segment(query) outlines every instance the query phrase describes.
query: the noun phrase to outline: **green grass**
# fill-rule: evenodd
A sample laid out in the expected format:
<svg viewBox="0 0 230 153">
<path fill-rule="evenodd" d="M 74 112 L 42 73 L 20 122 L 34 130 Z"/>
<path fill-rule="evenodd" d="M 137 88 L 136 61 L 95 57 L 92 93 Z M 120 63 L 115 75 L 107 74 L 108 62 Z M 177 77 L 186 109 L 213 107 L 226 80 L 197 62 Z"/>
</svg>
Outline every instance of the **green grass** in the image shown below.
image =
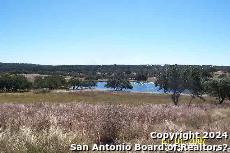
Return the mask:
<svg viewBox="0 0 230 153">
<path fill-rule="evenodd" d="M 22 104 L 29 103 L 69 103 L 74 102 L 79 103 L 79 102 L 83 103 L 96 104 L 100 103 L 101 104 L 128 104 L 132 105 L 149 104 L 167 104 L 172 103 L 170 96 L 171 95 L 161 94 L 139 93 L 123 93 L 119 92 L 87 91 L 80 91 L 76 92 L 69 92 L 65 93 L 63 92 L 58 93 L 54 92 L 48 93 L 44 93 L 36 94 L 32 92 L 20 93 L 0 93 L 0 103 L 24 103 Z M 206 97 L 206 102 L 201 101 L 203 100 L 196 99 L 191 103 L 213 103 L 216 101 L 212 98 L 208 97 Z M 180 98 L 180 102 L 181 104 L 185 104 L 189 102 L 190 98 L 190 96 L 181 96 Z"/>
</svg>

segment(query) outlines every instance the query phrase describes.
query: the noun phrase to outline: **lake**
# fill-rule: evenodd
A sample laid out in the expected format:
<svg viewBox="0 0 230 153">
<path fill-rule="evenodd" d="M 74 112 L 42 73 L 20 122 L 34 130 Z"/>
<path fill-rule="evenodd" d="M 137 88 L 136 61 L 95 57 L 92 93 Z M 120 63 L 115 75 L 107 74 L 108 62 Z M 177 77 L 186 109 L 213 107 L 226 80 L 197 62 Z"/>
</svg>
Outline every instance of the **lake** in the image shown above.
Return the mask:
<svg viewBox="0 0 230 153">
<path fill-rule="evenodd" d="M 164 91 L 163 90 L 159 90 L 159 87 L 156 87 L 154 83 L 152 82 L 131 82 L 131 83 L 133 87 L 133 89 L 123 89 L 123 91 L 137 92 L 141 92 L 146 93 L 146 92 L 151 93 L 164 93 Z M 97 84 L 95 88 L 95 89 L 100 90 L 115 90 L 111 88 L 108 88 L 104 87 L 106 83 L 107 82 L 97 82 Z"/>
</svg>

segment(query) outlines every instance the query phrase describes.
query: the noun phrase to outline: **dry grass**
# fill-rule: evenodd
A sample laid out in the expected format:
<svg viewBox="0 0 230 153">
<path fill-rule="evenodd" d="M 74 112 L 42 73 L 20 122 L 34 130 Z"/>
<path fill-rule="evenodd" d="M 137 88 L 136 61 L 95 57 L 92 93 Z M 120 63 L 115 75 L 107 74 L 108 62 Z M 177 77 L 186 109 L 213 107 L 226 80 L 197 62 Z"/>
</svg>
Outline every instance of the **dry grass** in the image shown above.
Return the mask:
<svg viewBox="0 0 230 153">
<path fill-rule="evenodd" d="M 189 96 L 182 96 L 180 100 L 181 106 L 173 106 L 171 101 L 169 95 L 161 95 L 138 93 L 95 92 L 85 91 L 71 93 L 57 93 L 35 94 L 31 92 L 27 93 L 0 93 L 0 153 L 65 153 L 69 152 L 69 145 L 72 143 L 76 144 L 111 143 L 119 144 L 122 143 L 160 144 L 160 140 L 151 140 L 149 134 L 154 131 L 162 132 L 189 131 L 226 131 L 230 132 L 229 128 L 230 124 L 230 111 L 228 103 L 218 106 L 213 104 L 214 100 L 206 96 L 207 101 L 203 102 L 199 100 L 194 100 L 193 105 L 188 107 Z M 212 144 L 221 143 L 226 143 L 230 144 L 230 141 L 214 141 L 207 142 Z"/>
<path fill-rule="evenodd" d="M 72 102 L 77 103 L 100 104 L 125 104 L 132 105 L 153 104 L 170 104 L 172 103 L 169 95 L 160 94 L 138 93 L 128 93 L 130 92 L 124 93 L 119 92 L 87 91 L 79 91 L 77 92 L 71 92 L 63 93 L 65 92 L 55 93 L 57 92 L 42 94 L 35 94 L 31 92 L 25 93 L 0 93 L 0 103 L 23 103 L 21 104 L 30 103 L 45 103 L 43 102 L 50 103 L 70 103 Z M 196 104 L 199 103 L 213 103 L 216 101 L 210 97 L 206 97 L 207 101 L 203 102 L 202 100 L 196 99 L 192 102 Z M 190 100 L 190 96 L 181 96 L 180 101 L 181 104 L 186 104 Z"/>
<path fill-rule="evenodd" d="M 165 132 L 186 131 L 190 130 L 199 132 L 206 131 L 226 131 L 230 132 L 229 128 L 230 124 L 230 113 L 229 104 L 226 104 L 219 106 L 209 104 L 193 105 L 190 108 L 186 105 L 175 106 L 167 104 L 148 104 L 136 106 L 125 105 L 91 104 L 76 103 L 56 104 L 0 104 L 0 153 L 65 153 L 69 152 L 69 145 L 72 143 L 78 144 L 107 143 L 114 143 L 118 144 L 123 143 L 136 143 L 147 144 L 160 143 L 160 141 L 152 140 L 149 135 L 152 131 Z M 210 141 L 209 143 L 230 143 L 229 139 L 227 142 L 223 141 Z"/>
</svg>

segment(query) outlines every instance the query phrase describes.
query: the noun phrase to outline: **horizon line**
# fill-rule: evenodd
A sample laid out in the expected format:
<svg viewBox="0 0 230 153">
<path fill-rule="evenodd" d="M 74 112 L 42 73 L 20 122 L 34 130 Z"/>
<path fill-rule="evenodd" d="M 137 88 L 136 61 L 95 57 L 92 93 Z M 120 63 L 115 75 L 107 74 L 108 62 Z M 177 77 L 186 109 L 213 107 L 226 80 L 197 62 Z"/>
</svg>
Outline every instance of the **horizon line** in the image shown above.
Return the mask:
<svg viewBox="0 0 230 153">
<path fill-rule="evenodd" d="M 160 66 L 169 65 L 186 65 L 191 66 L 189 65 L 200 66 L 228 66 L 226 67 L 230 66 L 230 65 L 220 65 L 204 64 L 176 64 L 178 63 L 170 64 L 167 63 L 163 64 L 114 64 L 116 63 L 112 64 L 51 64 L 31 63 L 27 62 L 29 63 L 23 62 L 0 62 L 2 64 L 29 64 L 33 65 L 48 66 L 110 66 L 114 65 L 121 66 L 151 66 L 155 65 L 156 67 L 156 65 Z"/>
</svg>

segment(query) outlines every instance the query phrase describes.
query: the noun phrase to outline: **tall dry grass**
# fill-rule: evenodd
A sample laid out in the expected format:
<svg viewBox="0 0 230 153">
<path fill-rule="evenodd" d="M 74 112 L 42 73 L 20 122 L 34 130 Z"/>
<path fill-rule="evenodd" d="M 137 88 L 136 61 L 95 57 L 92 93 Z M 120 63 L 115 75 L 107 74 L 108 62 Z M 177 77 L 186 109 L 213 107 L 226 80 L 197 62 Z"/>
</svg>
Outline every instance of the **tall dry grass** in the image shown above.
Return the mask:
<svg viewBox="0 0 230 153">
<path fill-rule="evenodd" d="M 230 113 L 229 104 L 219 106 L 206 104 L 202 105 L 192 105 L 190 108 L 186 105 L 177 106 L 162 104 L 149 104 L 136 106 L 122 105 L 113 105 L 97 104 L 97 105 L 77 103 L 65 104 L 42 104 L 0 104 L 0 153 L 64 153 L 69 152 L 69 146 L 71 143 L 78 144 L 89 144 L 96 143 L 100 144 L 111 143 L 117 144 L 124 143 L 138 143 L 147 144 L 160 143 L 160 140 L 152 140 L 149 135 L 152 131 L 165 132 L 188 131 L 196 131 L 200 132 L 205 131 L 226 131 L 230 132 Z M 208 143 L 226 143 L 230 144 L 230 141 L 226 140 L 216 141 L 215 140 Z"/>
</svg>

